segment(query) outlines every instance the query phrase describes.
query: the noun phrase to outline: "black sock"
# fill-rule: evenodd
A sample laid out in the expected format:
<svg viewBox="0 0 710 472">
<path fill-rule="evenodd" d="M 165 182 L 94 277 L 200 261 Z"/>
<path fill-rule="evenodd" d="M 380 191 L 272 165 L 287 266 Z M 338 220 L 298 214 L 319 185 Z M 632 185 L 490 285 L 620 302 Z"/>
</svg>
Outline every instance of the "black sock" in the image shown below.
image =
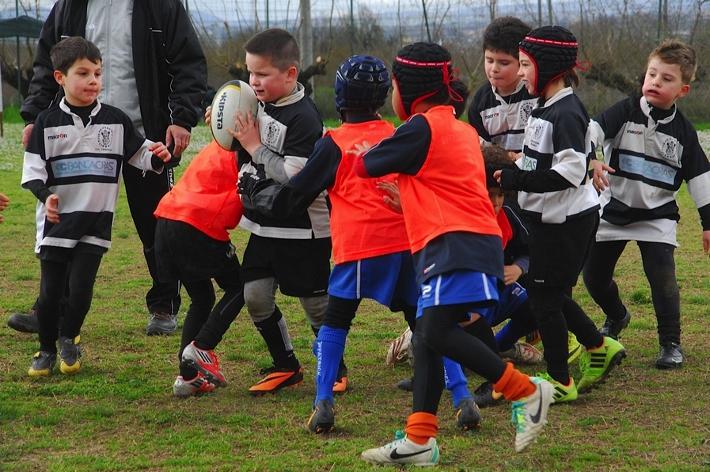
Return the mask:
<svg viewBox="0 0 710 472">
<path fill-rule="evenodd" d="M 347 376 L 347 367 L 344 362 L 344 358 L 341 358 L 338 371 L 338 379 L 342 378 Z"/>
<path fill-rule="evenodd" d="M 185 381 L 194 379 L 197 375 L 198 371 L 193 363 L 181 362 L 179 368 L 180 374 Z"/>
<path fill-rule="evenodd" d="M 269 350 L 275 366 L 295 370 L 301 366 L 293 351 L 285 324 L 282 320 L 282 314 L 277 306 L 270 317 L 263 321 L 255 323 L 257 329 L 265 341 Z"/>
<path fill-rule="evenodd" d="M 416 325 L 416 306 L 407 306 L 402 310 L 406 321 L 411 331 L 414 332 Z"/>
</svg>

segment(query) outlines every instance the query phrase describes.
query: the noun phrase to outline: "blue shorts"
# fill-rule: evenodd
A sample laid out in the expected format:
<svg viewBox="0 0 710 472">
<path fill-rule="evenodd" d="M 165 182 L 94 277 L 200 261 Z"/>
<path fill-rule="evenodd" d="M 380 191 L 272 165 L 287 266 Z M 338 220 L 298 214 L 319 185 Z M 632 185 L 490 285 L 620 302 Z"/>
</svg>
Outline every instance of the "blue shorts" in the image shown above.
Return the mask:
<svg viewBox="0 0 710 472">
<path fill-rule="evenodd" d="M 484 306 L 494 305 L 498 302 L 497 278 L 480 272 L 465 270 L 457 270 L 434 276 L 428 279 L 421 285 L 417 316 L 420 316 L 420 311 L 426 308 L 445 305 L 468 304 Z"/>
<path fill-rule="evenodd" d="M 476 311 L 488 322 L 491 327 L 495 326 L 510 318 L 513 313 L 523 304 L 528 301 L 528 295 L 526 289 L 516 282 L 506 286 L 499 294 L 499 301 L 497 305 L 493 307 L 486 307 Z"/>
<path fill-rule="evenodd" d="M 415 273 L 411 255 L 408 250 L 396 253 L 354 261 L 336 265 L 332 269 L 329 281 L 328 293 L 333 296 L 345 299 L 361 299 L 366 298 L 373 299 L 395 311 L 399 311 L 406 306 L 416 306 L 418 295 Z"/>
</svg>

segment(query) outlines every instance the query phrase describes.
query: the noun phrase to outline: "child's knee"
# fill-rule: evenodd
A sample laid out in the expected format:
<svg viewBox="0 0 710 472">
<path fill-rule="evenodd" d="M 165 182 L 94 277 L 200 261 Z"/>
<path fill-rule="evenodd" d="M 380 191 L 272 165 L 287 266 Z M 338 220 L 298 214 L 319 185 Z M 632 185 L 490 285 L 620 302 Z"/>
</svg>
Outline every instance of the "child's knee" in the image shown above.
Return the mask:
<svg viewBox="0 0 710 472">
<path fill-rule="evenodd" d="M 261 280 L 244 283 L 244 298 L 249 314 L 254 322 L 264 321 L 272 315 L 275 310 L 275 298 L 270 288 L 265 287 Z"/>
<path fill-rule="evenodd" d="M 303 297 L 299 299 L 305 312 L 307 318 L 312 327 L 319 328 L 324 323 L 326 311 L 328 306 L 328 295 L 321 295 L 323 296 L 311 297 Z"/>
</svg>

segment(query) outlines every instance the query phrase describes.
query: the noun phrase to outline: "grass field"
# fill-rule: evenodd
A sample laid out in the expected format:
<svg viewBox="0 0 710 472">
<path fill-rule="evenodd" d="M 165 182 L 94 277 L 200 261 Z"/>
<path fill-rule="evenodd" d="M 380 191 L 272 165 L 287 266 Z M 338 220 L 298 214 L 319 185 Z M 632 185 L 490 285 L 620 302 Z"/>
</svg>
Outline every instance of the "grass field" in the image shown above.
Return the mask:
<svg viewBox="0 0 710 472">
<path fill-rule="evenodd" d="M 143 335 L 147 317 L 143 299 L 149 283 L 139 241 L 122 195 L 116 216 L 113 247 L 105 256 L 96 282 L 94 302 L 81 335 L 85 353 L 82 371 L 71 379 L 60 374 L 34 381 L 25 375 L 32 355 L 37 349 L 36 338 L 7 329 L 4 321 L 12 312 L 29 308 L 37 294 L 39 266 L 33 254 L 35 197 L 19 188 L 21 169 L 20 124 L 9 124 L 0 146 L 0 191 L 11 196 L 11 205 L 0 228 L 0 411 L 0 471 L 159 470 L 347 471 L 372 469 L 358 458 L 361 450 L 387 442 L 401 426 L 411 407 L 411 397 L 393 387 L 396 381 L 410 374 L 408 367 L 385 368 L 384 355 L 388 341 L 403 331 L 404 320 L 373 303 L 365 302 L 351 332 L 346 354 L 353 389 L 337 400 L 337 432 L 328 436 L 313 436 L 303 426 L 311 410 L 314 364 L 310 349 L 312 336 L 296 300 L 280 298 L 279 303 L 289 322 L 297 354 L 306 369 L 306 382 L 275 396 L 251 398 L 246 389 L 259 378 L 258 370 L 269 363 L 267 351 L 246 313 L 241 314 L 218 349 L 230 385 L 207 397 L 180 400 L 171 397 L 171 385 L 177 373 L 178 336 L 150 338 Z M 681 193 L 680 247 L 675 254 L 682 300 L 683 344 L 688 361 L 681 371 L 663 372 L 652 367 L 657 353 L 656 321 L 636 247 L 630 244 L 617 269 L 617 278 L 633 318 L 622 339 L 630 355 L 604 386 L 573 403 L 552 408 L 548 424 L 538 443 L 522 454 L 514 454 L 509 406 L 485 409 L 482 430 L 468 434 L 457 431 L 448 393 L 441 398 L 439 442 L 442 450 L 441 470 L 668 470 L 708 470 L 710 466 L 709 366 L 710 348 L 707 325 L 710 313 L 710 284 L 708 258 L 703 256 L 697 214 L 685 189 Z M 576 297 L 598 323 L 603 318 L 582 287 L 577 287 Z M 208 141 L 205 127 L 196 130 L 191 147 L 193 152 Z M 232 240 L 243 251 L 246 238 L 244 231 L 234 231 Z"/>
</svg>

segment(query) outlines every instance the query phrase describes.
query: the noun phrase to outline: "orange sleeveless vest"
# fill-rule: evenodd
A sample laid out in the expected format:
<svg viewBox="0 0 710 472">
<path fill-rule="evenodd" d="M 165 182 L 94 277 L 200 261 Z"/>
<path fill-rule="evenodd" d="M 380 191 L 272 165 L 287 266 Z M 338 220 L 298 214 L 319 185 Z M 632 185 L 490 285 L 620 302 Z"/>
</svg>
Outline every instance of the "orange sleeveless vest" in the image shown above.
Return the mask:
<svg viewBox="0 0 710 472">
<path fill-rule="evenodd" d="M 383 120 L 376 120 L 360 123 L 347 123 L 327 133 L 341 150 L 342 157 L 334 183 L 328 192 L 332 207 L 330 224 L 333 245 L 332 254 L 336 264 L 408 250 L 409 246 L 403 216 L 390 209 L 383 201 L 384 192 L 376 187 L 376 182 L 383 180 L 394 180 L 394 176 L 377 179 L 362 178 L 356 175 L 354 163 L 366 149 L 391 136 L 394 132 L 393 125 Z"/>
<path fill-rule="evenodd" d="M 229 241 L 228 229 L 234 229 L 242 216 L 242 206 L 237 191 L 238 176 L 235 153 L 223 149 L 213 140 L 195 156 L 178 182 L 161 200 L 154 213 L 155 216 L 187 223 L 216 240 Z"/>
<path fill-rule="evenodd" d="M 398 183 L 411 250 L 414 254 L 424 248 L 430 241 L 443 234 L 451 232 L 467 232 L 479 234 L 501 236 L 501 230 L 487 192 L 484 165 L 477 132 L 469 125 L 456 119 L 451 106 L 436 106 L 421 114 L 427 121 L 431 130 L 431 142 L 428 154 L 422 167 L 416 175 L 399 174 Z"/>
</svg>

